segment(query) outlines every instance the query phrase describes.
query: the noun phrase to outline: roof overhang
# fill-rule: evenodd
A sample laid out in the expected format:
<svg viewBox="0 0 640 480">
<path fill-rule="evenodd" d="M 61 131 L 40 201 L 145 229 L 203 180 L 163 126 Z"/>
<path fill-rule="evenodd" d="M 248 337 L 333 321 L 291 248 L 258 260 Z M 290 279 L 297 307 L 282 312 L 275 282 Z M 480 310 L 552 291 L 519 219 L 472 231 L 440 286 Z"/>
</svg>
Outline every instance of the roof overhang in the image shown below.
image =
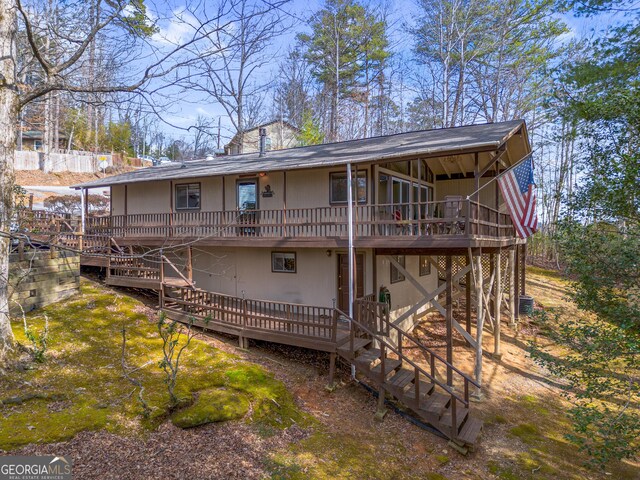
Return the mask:
<svg viewBox="0 0 640 480">
<path fill-rule="evenodd" d="M 511 166 L 531 151 L 525 122 L 521 120 L 514 121 L 412 132 L 393 135 L 273 151 L 262 157 L 257 153 L 228 156 L 211 160 L 200 160 L 177 164 L 161 165 L 113 176 L 73 186 L 76 188 L 91 188 L 151 181 L 164 181 L 204 177 L 266 173 L 274 171 L 312 169 L 323 168 L 365 163 L 371 164 L 395 162 L 419 159 L 428 160 L 433 173 L 450 175 L 454 173 L 474 171 L 477 157 L 481 171 L 502 148 L 506 151 L 501 159 L 505 166 Z"/>
</svg>

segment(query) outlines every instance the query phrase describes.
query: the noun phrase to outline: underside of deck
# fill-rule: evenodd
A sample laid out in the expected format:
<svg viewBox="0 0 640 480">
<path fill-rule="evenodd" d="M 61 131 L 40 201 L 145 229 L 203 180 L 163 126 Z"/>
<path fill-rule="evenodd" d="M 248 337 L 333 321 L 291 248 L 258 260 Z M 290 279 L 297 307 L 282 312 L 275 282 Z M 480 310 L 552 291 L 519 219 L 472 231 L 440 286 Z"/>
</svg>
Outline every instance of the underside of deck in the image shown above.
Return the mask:
<svg viewBox="0 0 640 480">
<path fill-rule="evenodd" d="M 187 237 L 171 237 L 167 238 L 149 237 L 113 237 L 120 246 L 134 246 L 143 245 L 153 247 L 169 247 L 186 244 L 203 246 L 270 248 L 279 247 L 302 248 L 348 248 L 348 237 L 271 238 L 249 237 L 226 238 L 214 237 L 209 238 Z M 354 239 L 354 248 L 378 248 L 400 250 L 406 250 L 406 254 L 420 255 L 421 251 L 434 250 L 448 251 L 452 254 L 465 251 L 469 248 L 495 249 L 504 248 L 523 243 L 521 240 L 511 237 L 500 238 L 476 236 L 467 236 L 434 235 L 413 237 L 393 236 L 358 238 Z"/>
</svg>

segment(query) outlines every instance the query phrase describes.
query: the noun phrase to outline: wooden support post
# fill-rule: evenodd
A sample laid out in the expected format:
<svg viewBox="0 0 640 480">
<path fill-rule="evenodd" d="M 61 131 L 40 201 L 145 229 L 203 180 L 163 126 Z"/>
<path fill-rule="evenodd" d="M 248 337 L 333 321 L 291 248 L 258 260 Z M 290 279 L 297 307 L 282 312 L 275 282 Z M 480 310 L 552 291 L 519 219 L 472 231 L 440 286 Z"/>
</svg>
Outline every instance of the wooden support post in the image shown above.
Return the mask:
<svg viewBox="0 0 640 480">
<path fill-rule="evenodd" d="M 521 261 L 521 284 L 520 295 L 526 295 L 526 266 L 527 248 L 527 244 L 523 244 L 521 247 L 522 256 Z"/>
<path fill-rule="evenodd" d="M 466 274 L 465 283 L 465 288 L 466 302 L 465 309 L 466 331 L 471 335 L 471 270 Z M 468 254 L 466 257 L 466 266 L 471 266 L 471 258 Z M 467 345 L 470 346 L 470 344 L 467 340 Z"/>
<path fill-rule="evenodd" d="M 336 356 L 337 356 L 335 352 L 331 352 L 329 358 L 330 362 L 329 367 L 329 376 L 328 389 L 332 390 L 334 387 L 335 382 L 334 377 L 335 379 L 336 361 Z"/>
<path fill-rule="evenodd" d="M 474 156 L 474 194 L 472 199 L 475 203 L 474 214 L 474 219 L 475 223 L 474 234 L 478 235 L 480 234 L 479 217 L 479 200 L 480 178 L 481 174 L 479 168 L 479 153 L 476 152 Z"/>
<path fill-rule="evenodd" d="M 187 266 L 186 264 L 187 272 L 187 277 L 190 283 L 191 282 L 193 281 L 193 277 L 192 258 L 192 247 L 188 245 L 187 250 Z"/>
<path fill-rule="evenodd" d="M 377 408 L 374 418 L 377 421 L 382 421 L 387 412 L 385 405 L 385 399 L 386 393 L 385 389 L 381 386 L 378 391 Z"/>
<path fill-rule="evenodd" d="M 489 290 L 487 294 L 488 296 L 489 304 L 488 308 L 490 313 L 494 311 L 494 307 L 495 297 L 493 296 L 495 283 L 495 273 L 496 255 L 492 252 L 489 256 L 489 279 L 493 280 L 489 286 Z"/>
<path fill-rule="evenodd" d="M 24 240 L 20 240 L 18 244 L 18 257 L 20 262 L 24 261 L 25 257 L 24 256 Z"/>
<path fill-rule="evenodd" d="M 516 245 L 514 255 L 515 259 L 514 270 L 514 278 L 513 280 L 515 293 L 514 300 L 515 302 L 514 311 L 516 325 L 519 319 L 519 309 L 520 287 L 520 260 L 519 247 L 520 246 Z"/>
<path fill-rule="evenodd" d="M 509 319 L 511 327 L 516 327 L 516 317 L 515 310 L 516 306 L 515 297 L 515 284 L 516 280 L 515 259 L 515 250 L 510 248 L 508 257 L 509 289 L 509 307 L 510 317 Z"/>
<path fill-rule="evenodd" d="M 127 184 L 125 184 L 124 187 L 124 206 L 123 210 L 122 231 L 122 236 L 125 237 L 127 232 L 128 208 L 128 193 Z"/>
<path fill-rule="evenodd" d="M 494 294 L 494 301 L 493 305 L 494 317 L 494 350 L 493 357 L 500 360 L 502 356 L 501 351 L 501 331 L 500 327 L 501 317 L 502 289 L 502 279 L 501 256 L 499 249 L 497 254 L 492 254 L 495 258 L 495 271 Z"/>
<path fill-rule="evenodd" d="M 448 364 L 453 364 L 452 354 L 453 350 L 453 341 L 452 337 L 453 323 L 453 312 L 452 289 L 452 255 L 446 255 L 446 285 L 445 289 L 446 293 L 446 314 L 445 318 L 446 322 L 446 356 Z M 447 367 L 447 385 L 452 386 L 453 373 L 450 367 Z"/>
<path fill-rule="evenodd" d="M 161 286 L 164 282 L 165 275 L 164 268 L 164 257 L 161 249 L 160 256 L 159 275 L 159 279 Z"/>
<path fill-rule="evenodd" d="M 482 363 L 483 359 L 482 338 L 484 327 L 484 312 L 483 291 L 483 275 L 482 268 L 481 253 L 479 252 L 473 260 L 476 262 L 475 273 L 475 282 L 477 302 L 477 314 L 476 337 L 475 379 L 479 385 L 482 385 Z M 481 392 L 479 387 L 474 395 L 477 399 L 481 398 Z"/>
</svg>

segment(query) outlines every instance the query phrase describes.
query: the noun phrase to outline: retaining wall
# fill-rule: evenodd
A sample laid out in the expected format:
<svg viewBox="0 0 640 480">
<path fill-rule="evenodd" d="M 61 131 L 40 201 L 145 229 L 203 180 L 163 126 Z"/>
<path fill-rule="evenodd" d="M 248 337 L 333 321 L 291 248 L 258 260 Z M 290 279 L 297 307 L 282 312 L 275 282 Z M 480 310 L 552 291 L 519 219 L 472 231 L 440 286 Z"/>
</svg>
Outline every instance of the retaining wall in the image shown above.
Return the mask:
<svg viewBox="0 0 640 480">
<path fill-rule="evenodd" d="M 22 315 L 22 309 L 27 312 L 67 298 L 79 292 L 80 274 L 80 256 L 70 252 L 51 250 L 53 251 L 28 251 L 21 253 L 11 253 L 10 258 L 10 265 L 9 288 L 11 297 L 10 304 L 11 315 L 18 316 Z"/>
</svg>

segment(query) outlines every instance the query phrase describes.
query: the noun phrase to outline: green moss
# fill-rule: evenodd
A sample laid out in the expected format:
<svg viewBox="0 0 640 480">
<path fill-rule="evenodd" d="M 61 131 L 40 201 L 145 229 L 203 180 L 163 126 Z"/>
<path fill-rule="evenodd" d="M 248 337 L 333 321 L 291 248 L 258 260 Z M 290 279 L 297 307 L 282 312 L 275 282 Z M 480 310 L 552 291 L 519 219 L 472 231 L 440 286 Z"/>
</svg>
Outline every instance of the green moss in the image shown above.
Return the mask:
<svg viewBox="0 0 640 480">
<path fill-rule="evenodd" d="M 445 465 L 450 462 L 450 458 L 448 456 L 442 455 L 436 455 L 435 458 L 438 463 L 442 465 Z"/>
<path fill-rule="evenodd" d="M 538 429 L 535 425 L 528 423 L 524 423 L 510 429 L 510 434 L 517 437 L 525 443 L 530 444 L 534 443 L 540 439 L 540 433 Z"/>
<path fill-rule="evenodd" d="M 291 459 L 284 455 L 279 454 L 275 454 L 265 462 L 265 468 L 270 474 L 271 479 L 276 480 L 303 480 L 309 478 L 306 474 L 304 468 Z"/>
<path fill-rule="evenodd" d="M 545 416 L 549 415 L 549 409 L 540 402 L 538 398 L 531 395 L 523 395 L 520 399 L 520 403 L 526 408 L 535 413 Z"/>
<path fill-rule="evenodd" d="M 42 396 L 27 402 L 0 406 L 0 449 L 10 450 L 32 442 L 47 443 L 71 438 L 80 431 L 105 429 L 119 434 L 137 434 L 156 427 L 167 418 L 169 398 L 163 374 L 158 365 L 163 351 L 154 320 L 146 317 L 144 306 L 134 298 L 118 294 L 93 282 L 83 281 L 79 295 L 29 314 L 28 323 L 39 331 L 44 327 L 44 313 L 49 319 L 49 347 L 44 364 L 32 364 L 32 369 L 22 372 L 12 371 L 0 377 L 0 399 L 36 394 Z M 194 339 L 183 355 L 176 390 L 177 396 L 193 404 L 175 413 L 173 420 L 188 427 L 204 422 L 240 418 L 247 412 L 249 403 L 258 407 L 253 419 L 274 423 L 274 428 L 305 420 L 284 385 L 258 366 L 241 360 L 238 356 L 225 353 L 200 340 Z M 142 419 L 142 408 L 137 399 L 137 389 L 123 377 L 121 366 L 122 324 L 126 326 L 126 362 L 145 388 L 144 395 L 152 410 L 149 419 Z M 20 321 L 16 320 L 13 326 L 17 341 L 27 344 Z"/>
<path fill-rule="evenodd" d="M 306 425 L 310 425 L 311 421 L 310 417 L 301 413 L 295 404 L 293 397 L 283 384 L 275 379 L 273 375 L 256 365 L 243 365 L 225 372 L 226 385 L 232 388 L 248 394 L 252 399 L 252 420 L 263 424 L 267 427 L 286 428 L 295 423 Z M 263 435 L 268 436 L 269 428 L 262 428 Z"/>
<path fill-rule="evenodd" d="M 536 274 L 543 277 L 551 278 L 556 279 L 565 280 L 563 276 L 557 271 L 531 266 L 526 266 L 527 273 Z"/>
<path fill-rule="evenodd" d="M 503 415 L 498 414 L 494 417 L 493 418 L 493 423 L 498 423 L 502 424 L 509 423 L 509 420 Z"/>
<path fill-rule="evenodd" d="M 286 450 L 272 455 L 268 468 L 273 478 L 285 479 L 302 479 L 311 478 L 325 480 L 340 478 L 351 478 L 356 479 L 365 478 L 388 479 L 407 478 L 411 467 L 402 456 L 405 452 L 400 443 L 387 434 L 385 443 L 379 441 L 380 432 L 371 431 L 354 434 L 343 434 L 329 433 L 320 428 L 314 434 L 292 445 Z"/>
<path fill-rule="evenodd" d="M 550 478 L 557 477 L 557 470 L 543 462 L 544 455 L 540 455 L 540 451 L 534 449 L 529 452 L 520 452 L 517 456 L 518 464 L 523 470 L 537 473 L 540 476 L 544 476 Z"/>
<path fill-rule="evenodd" d="M 444 476 L 438 473 L 432 472 L 430 472 L 426 474 L 426 479 L 429 480 L 447 480 L 447 477 Z"/>
<path fill-rule="evenodd" d="M 244 395 L 236 391 L 223 388 L 203 391 L 197 394 L 197 398 L 193 404 L 174 413 L 171 417 L 172 422 L 177 426 L 183 428 L 188 428 L 214 422 L 218 422 L 242 418 L 247 412 L 249 408 L 249 399 Z"/>
</svg>

